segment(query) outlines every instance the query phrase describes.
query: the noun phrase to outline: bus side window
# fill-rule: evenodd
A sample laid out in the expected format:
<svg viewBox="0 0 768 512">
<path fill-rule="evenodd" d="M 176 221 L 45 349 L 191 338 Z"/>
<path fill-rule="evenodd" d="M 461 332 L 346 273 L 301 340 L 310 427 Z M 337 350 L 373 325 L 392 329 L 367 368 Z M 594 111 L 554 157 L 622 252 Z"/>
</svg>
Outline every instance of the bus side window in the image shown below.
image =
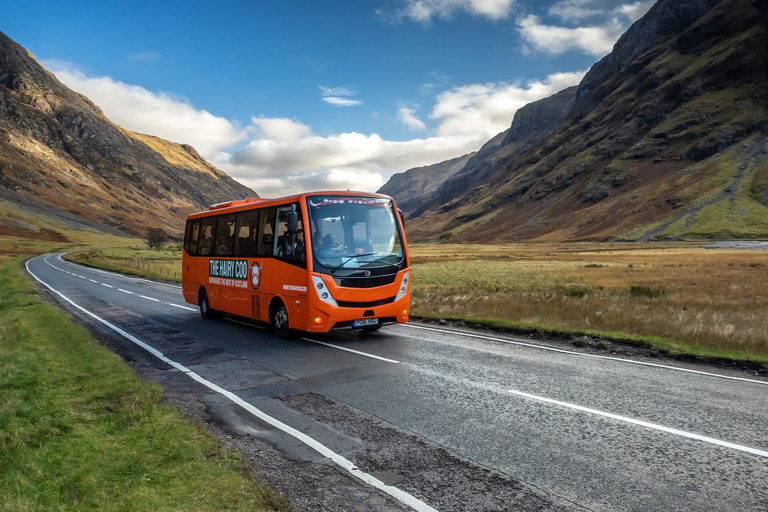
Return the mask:
<svg viewBox="0 0 768 512">
<path fill-rule="evenodd" d="M 275 249 L 275 256 L 282 258 L 301 262 L 305 262 L 305 249 L 303 227 L 301 220 L 301 210 L 295 204 L 298 215 L 298 221 L 299 229 L 294 236 L 288 233 L 288 216 L 292 209 L 293 204 L 286 207 L 281 207 L 278 211 L 277 234 L 278 238 L 278 242 Z"/>
<path fill-rule="evenodd" d="M 184 248 L 187 253 L 191 255 L 196 255 L 197 253 L 200 230 L 200 220 L 195 220 L 193 221 L 188 221 L 186 226 L 185 243 Z"/>
<path fill-rule="evenodd" d="M 207 217 L 203 219 L 202 218 L 199 248 L 198 255 L 213 255 L 215 247 L 216 225 L 217 217 Z"/>
<path fill-rule="evenodd" d="M 274 240 L 274 229 L 276 213 L 275 208 L 267 208 L 261 210 L 259 236 L 259 241 L 257 249 L 257 256 L 270 256 L 273 254 Z"/>
<path fill-rule="evenodd" d="M 237 223 L 235 231 L 235 247 L 234 254 L 238 256 L 252 256 L 256 255 L 256 249 L 258 244 L 259 210 L 253 210 L 251 211 L 242 212 L 237 215 Z"/>
<path fill-rule="evenodd" d="M 234 214 L 219 216 L 217 232 L 216 247 L 216 255 L 232 255 L 233 245 L 233 237 L 235 226 L 236 215 Z"/>
</svg>

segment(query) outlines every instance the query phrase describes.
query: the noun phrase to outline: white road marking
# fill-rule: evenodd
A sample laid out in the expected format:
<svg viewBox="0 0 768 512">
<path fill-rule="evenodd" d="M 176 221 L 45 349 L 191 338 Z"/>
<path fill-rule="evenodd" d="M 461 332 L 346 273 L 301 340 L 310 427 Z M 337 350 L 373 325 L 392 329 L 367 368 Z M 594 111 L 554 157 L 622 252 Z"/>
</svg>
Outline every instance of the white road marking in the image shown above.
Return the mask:
<svg viewBox="0 0 768 512">
<path fill-rule="evenodd" d="M 197 311 L 197 309 L 175 304 L 164 302 L 167 305 L 191 311 Z M 46 256 L 43 260 L 46 264 L 55 269 L 67 273 L 71 273 L 50 263 Z M 142 295 L 138 295 L 142 298 L 157 302 L 163 302 L 158 299 Z M 108 274 L 113 277 L 117 274 L 97 269 L 91 269 L 101 273 Z M 114 288 L 114 286 L 104 283 L 99 283 L 103 286 L 110 288 Z M 134 294 L 132 292 L 121 289 L 117 290 L 130 294 Z M 58 255 L 58 259 L 63 263 L 68 263 L 60 257 L 62 255 Z M 98 281 L 91 279 L 88 280 L 97 284 Z M 141 279 L 144 281 L 150 283 L 154 282 Z M 164 284 L 162 283 L 155 283 L 153 284 Z M 138 279 L 133 281 L 139 281 Z"/>
<path fill-rule="evenodd" d="M 27 270 L 34 278 L 73 306 L 147 351 L 159 359 L 182 372 L 196 381 L 227 398 L 253 415 L 297 439 L 341 467 L 360 480 L 386 493 L 406 505 L 419 512 L 438 512 L 417 498 L 393 486 L 388 485 L 371 475 L 360 470 L 349 460 L 333 451 L 313 438 L 276 419 L 243 400 L 235 394 L 204 378 L 183 365 L 168 358 L 160 351 L 127 332 L 79 305 L 43 281 L 29 270 L 29 260 L 26 264 Z"/>
<path fill-rule="evenodd" d="M 400 364 L 400 361 L 398 361 L 371 354 L 358 351 L 336 345 L 307 338 L 302 338 L 303 340 L 314 343 L 330 347 L 349 352 L 368 357 L 396 364 Z"/>
<path fill-rule="evenodd" d="M 514 390 L 508 390 L 509 393 L 535 400 L 632 424 L 661 431 L 675 435 L 745 452 L 764 457 L 768 457 L 768 452 L 761 450 L 744 446 L 648 422 L 555 400 Z M 446 330 L 414 325 L 402 324 L 402 326 L 476 338 L 556 352 L 585 357 L 590 357 L 668 369 L 703 375 L 763 384 L 767 384 L 766 382 L 726 376 L 674 367 L 605 356 L 600 356 L 559 349 L 523 342 L 457 331 Z M 400 365 L 400 361 L 385 358 L 308 338 L 301 338 L 306 341 Z M 29 272 L 39 281 L 77 307 L 74 303 Z M 98 319 L 94 314 L 86 312 Z M 246 323 L 234 321 L 238 323 Z"/>
<path fill-rule="evenodd" d="M 81 268 L 86 268 L 91 271 L 108 275 L 114 278 L 116 277 L 136 282 L 140 281 L 150 283 L 155 285 L 171 287 L 172 288 L 177 289 L 181 288 L 181 285 L 176 285 L 148 280 L 143 278 L 137 278 L 131 277 L 118 273 L 84 265 L 77 265 Z M 75 265 L 74 263 L 63 260 L 62 256 L 67 253 L 57 254 L 57 257 L 62 263 L 67 264 Z M 66 272 L 66 270 L 58 269 Z"/>
<path fill-rule="evenodd" d="M 696 440 L 724 447 L 746 452 L 763 457 L 768 457 L 768 451 L 765 451 L 696 434 L 648 422 L 614 414 L 548 398 L 530 394 L 515 390 L 508 390 L 509 393 L 555 405 L 632 424 L 637 425 Z"/>
<path fill-rule="evenodd" d="M 728 376 L 714 373 L 694 370 L 672 366 L 633 360 L 623 358 L 583 353 L 569 350 L 561 349 L 525 342 L 508 339 L 475 334 L 459 331 L 440 329 L 430 327 L 407 324 L 396 324 L 400 327 L 406 327 L 475 338 L 491 341 L 495 341 L 504 343 L 571 355 L 619 362 L 666 369 L 683 372 L 719 378 L 759 384 L 768 385 L 768 381 L 763 381 L 752 379 Z"/>
<path fill-rule="evenodd" d="M 133 292 L 118 288 L 118 291 L 120 291 L 127 294 L 133 294 Z"/>
<path fill-rule="evenodd" d="M 188 310 L 191 311 L 197 311 L 197 309 L 195 308 L 191 308 L 186 306 L 174 304 L 172 303 L 166 303 L 167 305 L 182 309 Z"/>
</svg>

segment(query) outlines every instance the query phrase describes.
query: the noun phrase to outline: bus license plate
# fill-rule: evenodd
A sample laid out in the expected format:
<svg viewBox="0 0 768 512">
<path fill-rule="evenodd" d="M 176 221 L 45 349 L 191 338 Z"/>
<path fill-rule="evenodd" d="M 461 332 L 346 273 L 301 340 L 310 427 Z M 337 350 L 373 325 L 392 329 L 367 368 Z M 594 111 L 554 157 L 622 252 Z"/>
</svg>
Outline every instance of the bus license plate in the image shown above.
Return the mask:
<svg viewBox="0 0 768 512">
<path fill-rule="evenodd" d="M 353 327 L 357 327 L 374 325 L 378 325 L 378 319 L 374 318 L 370 319 L 366 319 L 353 321 Z"/>
</svg>

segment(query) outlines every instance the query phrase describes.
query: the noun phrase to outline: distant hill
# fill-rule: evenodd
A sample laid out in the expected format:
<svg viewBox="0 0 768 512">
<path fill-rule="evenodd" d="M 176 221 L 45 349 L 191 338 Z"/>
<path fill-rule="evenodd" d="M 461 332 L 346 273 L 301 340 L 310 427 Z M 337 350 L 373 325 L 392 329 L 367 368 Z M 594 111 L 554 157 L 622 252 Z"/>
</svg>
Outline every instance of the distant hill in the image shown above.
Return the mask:
<svg viewBox="0 0 768 512">
<path fill-rule="evenodd" d="M 496 137 L 462 167 L 440 177 L 441 185 L 415 203 L 407 196 L 409 236 L 413 239 L 449 239 L 453 241 L 620 239 L 629 240 L 768 237 L 768 3 L 763 0 L 660 0 L 618 40 L 612 52 L 593 66 L 576 89 L 567 90 L 518 110 L 509 131 Z M 390 185 L 402 176 L 397 174 L 381 190 L 390 190 L 398 201 L 400 193 Z M 419 182 L 418 172 L 409 171 L 414 182 Z M 436 172 L 432 165 L 419 172 Z"/>
<path fill-rule="evenodd" d="M 143 236 L 148 227 L 159 227 L 173 236 L 182 233 L 185 216 L 220 201 L 259 196 L 204 160 L 191 146 L 176 144 L 156 137 L 130 132 L 110 122 L 99 108 L 86 98 L 63 85 L 26 50 L 0 31 L 0 205 L 6 214 L 0 221 L 0 233 L 24 235 L 24 231 L 38 229 L 47 222 L 76 229 L 84 228 Z"/>
</svg>

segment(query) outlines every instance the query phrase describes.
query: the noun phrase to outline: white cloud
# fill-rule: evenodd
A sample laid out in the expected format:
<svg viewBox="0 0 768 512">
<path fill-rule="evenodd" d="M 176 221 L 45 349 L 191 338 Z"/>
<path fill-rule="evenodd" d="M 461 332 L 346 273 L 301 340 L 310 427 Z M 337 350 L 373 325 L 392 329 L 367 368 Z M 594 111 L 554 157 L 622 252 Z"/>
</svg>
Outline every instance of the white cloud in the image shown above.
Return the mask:
<svg viewBox="0 0 768 512">
<path fill-rule="evenodd" d="M 313 134 L 311 127 L 296 120 L 281 118 L 253 117 L 247 130 L 227 120 L 194 108 L 185 100 L 166 93 L 155 93 L 105 77 L 93 78 L 60 63 L 49 64 L 63 82 L 90 98 L 103 109 L 109 118 L 126 128 L 193 145 L 213 164 L 266 197 L 286 195 L 300 191 L 327 189 L 377 190 L 392 174 L 414 167 L 432 164 L 476 150 L 491 137 L 508 128 L 517 109 L 524 104 L 543 98 L 577 82 L 584 73 L 567 73 L 553 74 L 544 80 L 518 84 L 501 83 L 469 85 L 455 88 L 438 95 L 430 116 L 439 125 L 434 135 L 402 141 L 385 140 L 380 135 L 349 132 L 323 137 Z M 415 115 L 415 110 L 406 106 L 399 109 L 398 119 L 415 129 L 427 128 Z M 356 93 L 350 88 L 323 88 L 324 98 L 338 98 L 353 101 L 348 96 Z M 223 150 L 249 138 L 248 146 L 228 153 Z"/>
<path fill-rule="evenodd" d="M 363 103 L 359 100 L 353 100 L 353 99 L 330 96 L 328 97 L 323 97 L 322 101 L 335 106 L 344 106 L 342 107 L 351 106 L 357 106 Z"/>
<path fill-rule="evenodd" d="M 356 106 L 362 104 L 362 101 L 348 98 L 348 96 L 352 96 L 356 94 L 356 89 L 353 87 L 329 87 L 319 86 L 320 92 L 321 90 L 322 101 L 332 105 L 341 107 Z"/>
<path fill-rule="evenodd" d="M 320 91 L 322 96 L 351 96 L 356 94 L 355 88 L 351 87 L 329 87 L 319 86 Z"/>
<path fill-rule="evenodd" d="M 403 107 L 398 110 L 397 117 L 399 121 L 400 121 L 410 129 L 413 131 L 422 131 L 426 130 L 426 126 L 424 122 L 419 119 L 414 115 L 416 110 Z"/>
<path fill-rule="evenodd" d="M 153 62 L 157 61 L 161 58 L 159 54 L 154 53 L 145 51 L 135 54 L 129 56 L 128 61 L 132 63 L 141 62 Z"/>
<path fill-rule="evenodd" d="M 639 1 L 634 3 L 622 5 L 616 9 L 623 15 L 633 22 L 641 18 L 652 7 L 656 0 L 648 0 L 644 1 Z"/>
<path fill-rule="evenodd" d="M 286 118 L 268 118 L 262 116 L 252 118 L 253 130 L 258 130 L 261 137 L 290 142 L 311 134 L 311 128 L 299 122 L 296 122 Z"/>
<path fill-rule="evenodd" d="M 558 73 L 550 75 L 542 81 L 530 81 L 523 85 L 506 83 L 474 84 L 455 88 L 440 94 L 431 115 L 432 119 L 440 120 L 438 135 L 447 136 L 479 134 L 487 140 L 509 127 L 517 109 L 529 103 L 549 96 L 563 89 L 578 83 L 587 71 L 569 73 Z"/>
<path fill-rule="evenodd" d="M 579 21 L 588 19 L 600 23 L 619 16 L 626 18 L 630 22 L 634 22 L 645 14 L 655 2 L 655 0 L 642 0 L 632 3 L 628 3 L 624 0 L 561 0 L 550 7 L 548 11 L 549 15 L 558 17 L 565 22 Z"/>
<path fill-rule="evenodd" d="M 90 77 L 79 71 L 73 65 L 57 61 L 45 61 L 44 65 L 54 73 L 59 80 L 72 89 L 86 96 L 101 108 L 110 120 L 129 130 L 154 135 L 174 142 L 190 144 L 197 149 L 206 159 L 220 149 L 229 147 L 247 138 L 246 131 L 228 120 L 214 115 L 204 110 L 195 109 L 186 99 L 164 92 L 151 92 L 139 86 L 127 84 L 108 77 Z"/>
<path fill-rule="evenodd" d="M 572 28 L 542 24 L 537 16 L 530 15 L 518 21 L 518 30 L 523 39 L 537 51 L 550 54 L 560 54 L 570 50 L 577 50 L 598 57 L 602 57 L 611 51 L 616 41 L 627 28 L 614 18 L 601 26 L 589 26 Z"/>
<path fill-rule="evenodd" d="M 519 34 L 527 44 L 523 51 L 535 50 L 539 52 L 556 55 L 571 50 L 576 50 L 599 58 L 611 51 L 615 43 L 629 25 L 644 15 L 656 0 L 642 0 L 628 3 L 623 0 L 561 0 L 550 7 L 548 11 L 549 16 L 556 17 L 569 26 L 561 26 L 542 23 L 537 16 L 531 15 L 517 20 Z"/>
<path fill-rule="evenodd" d="M 300 191 L 347 188 L 375 191 L 393 174 L 414 167 L 433 164 L 476 150 L 489 139 L 509 127 L 517 109 L 526 104 L 551 95 L 578 82 L 585 72 L 552 74 L 543 80 L 517 84 L 478 84 L 458 87 L 439 95 L 430 117 L 438 121 L 439 125 L 435 136 L 404 141 L 383 140 L 378 134 L 366 134 L 351 132 L 324 137 L 311 134 L 307 126 L 299 123 L 297 131 L 285 129 L 292 134 L 302 132 L 301 138 L 286 137 L 283 130 L 269 134 L 264 130 L 244 148 L 229 155 L 222 155 L 213 162 L 234 177 L 265 196 L 282 196 Z M 422 124 L 406 106 L 398 110 L 398 117 L 403 120 L 409 117 Z M 258 118 L 261 126 L 269 125 L 271 120 Z M 277 120 L 276 125 L 281 127 L 286 120 Z"/>
<path fill-rule="evenodd" d="M 406 5 L 397 12 L 396 19 L 400 20 L 406 18 L 416 22 L 425 23 L 431 22 L 433 18 L 450 19 L 458 11 L 463 11 L 473 15 L 487 18 L 491 20 L 499 20 L 507 18 L 512 8 L 514 0 L 406 0 Z"/>
</svg>

